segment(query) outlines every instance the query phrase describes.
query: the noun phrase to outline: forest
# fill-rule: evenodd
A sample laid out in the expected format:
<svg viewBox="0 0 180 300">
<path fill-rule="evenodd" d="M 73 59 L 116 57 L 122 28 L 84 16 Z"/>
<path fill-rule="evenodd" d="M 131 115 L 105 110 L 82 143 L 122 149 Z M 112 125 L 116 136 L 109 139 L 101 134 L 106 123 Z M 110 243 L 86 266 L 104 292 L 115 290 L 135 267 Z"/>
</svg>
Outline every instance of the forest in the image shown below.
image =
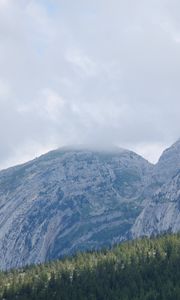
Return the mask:
<svg viewBox="0 0 180 300">
<path fill-rule="evenodd" d="M 155 238 L 143 238 L 139 240 L 125 242 L 110 249 L 105 249 L 98 251 L 79 253 L 72 257 L 68 257 L 47 263 L 4 272 L 0 272 L 0 300 L 63 300 L 176 300 L 180 299 L 180 234 L 173 235 L 166 234 Z"/>
</svg>

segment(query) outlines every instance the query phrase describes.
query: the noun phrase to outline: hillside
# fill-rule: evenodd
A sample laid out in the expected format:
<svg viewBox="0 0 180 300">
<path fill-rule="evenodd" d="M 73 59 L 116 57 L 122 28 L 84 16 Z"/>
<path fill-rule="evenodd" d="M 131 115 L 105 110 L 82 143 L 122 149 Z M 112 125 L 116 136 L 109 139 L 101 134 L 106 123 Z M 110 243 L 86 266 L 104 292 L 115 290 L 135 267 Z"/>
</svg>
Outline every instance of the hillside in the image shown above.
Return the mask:
<svg viewBox="0 0 180 300">
<path fill-rule="evenodd" d="M 4 270 L 29 264 L 47 262 L 67 255 L 71 255 L 79 251 L 96 250 L 127 240 L 143 236 L 149 236 L 169 231 L 174 233 L 180 231 L 180 139 L 165 151 L 156 165 L 152 165 L 142 157 L 131 151 L 123 149 L 113 149 L 107 151 L 69 148 L 64 148 L 52 151 L 30 162 L 0 172 L 0 269 Z"/>
<path fill-rule="evenodd" d="M 147 192 L 151 187 L 151 191 L 146 199 L 148 200 L 139 216 L 136 221 L 131 230 L 133 239 L 142 236 L 150 236 L 153 234 L 159 234 L 166 231 L 170 231 L 173 233 L 180 231 L 180 139 L 175 143 L 170 148 L 165 150 L 157 164 L 154 168 L 149 187 L 146 188 Z"/>
<path fill-rule="evenodd" d="M 43 300 L 47 299 L 56 300 L 105 300 L 180 300 L 180 235 L 165 235 L 157 238 L 137 240 L 123 243 L 110 250 L 103 250 L 99 252 L 85 253 L 79 254 L 72 258 L 52 262 L 48 264 L 34 266 L 5 273 L 0 273 L 0 299 L 9 300 L 15 299 L 20 300 Z"/>
<path fill-rule="evenodd" d="M 0 269 L 19 267 L 27 264 L 38 263 L 58 258 L 63 255 L 72 254 L 78 250 L 94 249 L 113 244 L 126 239 L 130 230 L 141 210 L 141 195 L 150 170 L 152 165 L 138 155 L 130 151 L 119 149 L 111 152 L 70 149 L 61 149 L 51 152 L 23 165 L 0 172 Z"/>
</svg>

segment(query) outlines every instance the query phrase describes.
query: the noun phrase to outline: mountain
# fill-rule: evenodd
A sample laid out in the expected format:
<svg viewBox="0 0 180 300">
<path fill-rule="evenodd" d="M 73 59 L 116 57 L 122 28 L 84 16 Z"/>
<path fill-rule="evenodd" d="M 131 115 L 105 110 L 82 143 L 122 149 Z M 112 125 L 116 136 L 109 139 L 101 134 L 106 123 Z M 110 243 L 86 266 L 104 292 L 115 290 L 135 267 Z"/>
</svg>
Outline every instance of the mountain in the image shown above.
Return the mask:
<svg viewBox="0 0 180 300">
<path fill-rule="evenodd" d="M 153 174 L 157 181 L 161 182 L 162 184 L 167 182 L 172 179 L 172 177 L 176 175 L 176 174 L 180 169 L 180 139 L 170 147 L 164 151 L 154 169 L 154 174 Z"/>
<path fill-rule="evenodd" d="M 0 273 L 0 300 L 43 300 L 47 299 L 56 300 L 97 300 L 101 299 L 112 300 L 151 300 L 176 300 L 180 299 L 180 270 L 179 266 L 180 256 L 180 235 L 165 235 L 154 239 L 144 239 L 123 243 L 109 250 L 105 249 L 99 252 L 83 253 L 79 254 L 72 258 L 67 258 L 63 260 L 59 260 L 46 264 L 32 266 L 10 272 Z"/>
<path fill-rule="evenodd" d="M 109 245 L 119 242 L 128 238 L 129 231 L 142 209 L 142 193 L 148 179 L 148 175 L 153 166 L 140 156 L 128 150 L 96 151 L 64 148 L 51 152 L 25 164 L 5 170 L 0 172 L 0 269 L 7 269 L 33 263 L 38 263 L 46 261 L 81 250 L 99 248 L 105 245 Z"/>
<path fill-rule="evenodd" d="M 0 269 L 6 269 L 53 260 L 66 255 L 73 254 L 79 251 L 91 250 L 113 245 L 125 240 L 145 236 L 149 236 L 168 231 L 177 232 L 180 228 L 180 139 L 164 152 L 156 165 L 151 164 L 143 158 L 135 153 L 124 149 L 112 149 L 107 151 L 70 148 L 64 148 L 52 151 L 30 162 L 0 172 Z"/>
<path fill-rule="evenodd" d="M 146 190 L 152 190 L 148 198 L 148 194 L 146 191 L 146 200 L 144 208 L 139 216 L 136 221 L 131 230 L 133 239 L 140 236 L 150 236 L 153 234 L 158 234 L 165 231 L 178 232 L 180 229 L 180 139 L 171 147 L 164 151 L 158 162 L 153 169 L 153 172 L 151 178 L 151 184 L 150 182 L 151 189 L 147 185 Z"/>
</svg>

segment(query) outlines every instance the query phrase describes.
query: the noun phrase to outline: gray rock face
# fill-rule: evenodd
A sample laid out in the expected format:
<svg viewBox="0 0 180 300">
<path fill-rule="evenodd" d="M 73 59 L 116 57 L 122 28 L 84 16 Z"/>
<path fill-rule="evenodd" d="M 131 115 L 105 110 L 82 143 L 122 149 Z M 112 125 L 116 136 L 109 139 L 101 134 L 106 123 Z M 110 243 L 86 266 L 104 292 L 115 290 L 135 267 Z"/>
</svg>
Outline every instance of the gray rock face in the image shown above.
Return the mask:
<svg viewBox="0 0 180 300">
<path fill-rule="evenodd" d="M 160 158 L 158 163 L 155 166 L 153 174 L 157 181 L 163 184 L 165 183 L 173 177 L 180 169 L 180 139 L 169 148 L 165 150 Z"/>
<path fill-rule="evenodd" d="M 178 232 L 180 229 L 180 140 L 179 140 L 171 147 L 169 149 L 165 150 L 156 166 L 153 169 L 151 181 L 151 193 L 146 193 L 146 199 L 145 203 L 144 208 L 139 216 L 136 221 L 131 230 L 132 236 L 134 238 L 142 236 L 150 236 L 153 234 L 157 234 L 168 231 L 173 232 Z M 148 187 L 147 185 L 146 190 L 150 191 L 149 185 Z"/>
<path fill-rule="evenodd" d="M 3 269 L 22 266 L 26 264 L 43 262 L 52 259 L 80 250 L 96 248 L 118 242 L 127 238 L 130 229 L 141 210 L 142 192 L 152 165 L 139 156 L 132 152 L 124 150 L 112 152 L 97 152 L 85 150 L 71 150 L 63 149 L 61 150 L 53 151 L 31 162 L 0 172 L 0 267 Z"/>
<path fill-rule="evenodd" d="M 138 155 L 128 150 L 96 151 L 72 149 L 61 149 L 51 152 L 25 164 L 5 170 L 0 172 L 0 268 L 5 269 L 22 266 L 27 264 L 43 262 L 82 250 L 99 248 L 131 238 L 135 238 L 144 235 L 148 236 L 169 230 L 173 232 L 180 230 L 180 140 L 164 152 L 157 165 L 152 165 Z"/>
</svg>

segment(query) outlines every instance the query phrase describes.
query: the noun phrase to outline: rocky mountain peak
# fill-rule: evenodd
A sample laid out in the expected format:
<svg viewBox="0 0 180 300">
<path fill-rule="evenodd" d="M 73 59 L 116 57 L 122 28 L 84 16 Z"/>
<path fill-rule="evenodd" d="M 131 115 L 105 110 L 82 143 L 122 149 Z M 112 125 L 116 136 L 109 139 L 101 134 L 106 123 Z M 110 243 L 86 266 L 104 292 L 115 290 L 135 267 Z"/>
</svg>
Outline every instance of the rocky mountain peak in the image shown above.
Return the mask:
<svg viewBox="0 0 180 300">
<path fill-rule="evenodd" d="M 178 171 L 180 168 L 180 138 L 178 141 L 164 151 L 161 156 L 158 162 L 155 166 L 154 170 L 153 175 L 156 179 L 158 182 L 163 183 L 166 181 L 170 180 Z"/>
<path fill-rule="evenodd" d="M 30 263 L 38 263 L 80 250 L 102 247 L 104 245 L 110 245 L 127 238 L 129 230 L 140 211 L 141 203 L 141 195 L 144 185 L 144 180 L 148 176 L 151 165 L 143 158 L 131 151 L 120 149 L 106 151 L 82 149 L 63 148 L 48 153 L 28 163 L 0 172 L 0 268 L 7 268 L 15 267 Z"/>
<path fill-rule="evenodd" d="M 151 189 L 148 187 L 146 188 L 148 197 L 144 208 L 139 216 L 136 220 L 131 230 L 133 237 L 137 237 L 145 235 L 150 236 L 153 234 L 159 234 L 166 231 L 177 232 L 180 230 L 180 140 L 179 140 L 170 147 L 164 151 L 159 161 L 153 170 L 151 181 Z"/>
<path fill-rule="evenodd" d="M 95 249 L 122 241 L 132 237 L 160 232 L 169 228 L 175 229 L 180 228 L 179 199 L 180 180 L 178 171 L 180 160 L 179 151 L 180 143 L 179 141 L 163 153 L 157 165 L 153 165 L 140 156 L 131 151 L 123 149 L 90 149 L 82 147 L 66 147 L 52 151 L 27 163 L 0 172 L 0 268 L 3 269 L 22 266 L 26 264 L 43 262 L 86 249 Z M 176 217 L 176 224 L 172 223 Z"/>
</svg>

